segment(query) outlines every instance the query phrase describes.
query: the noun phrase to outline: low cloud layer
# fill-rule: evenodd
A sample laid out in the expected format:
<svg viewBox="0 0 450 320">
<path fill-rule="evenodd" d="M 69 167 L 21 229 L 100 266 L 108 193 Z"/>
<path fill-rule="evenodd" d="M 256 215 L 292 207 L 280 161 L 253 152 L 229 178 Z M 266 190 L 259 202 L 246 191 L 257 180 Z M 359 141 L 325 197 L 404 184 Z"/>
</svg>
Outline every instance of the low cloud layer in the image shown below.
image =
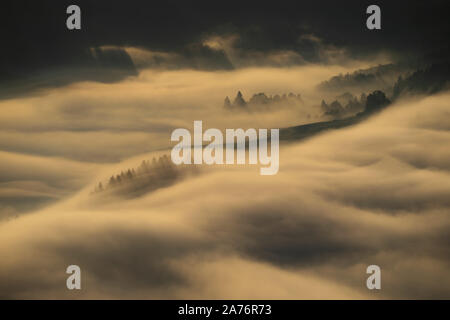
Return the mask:
<svg viewBox="0 0 450 320">
<path fill-rule="evenodd" d="M 75 196 L 45 209 L 0 224 L 0 296 L 9 298 L 343 298 L 446 298 L 450 295 L 449 258 L 449 221 L 450 165 L 447 147 L 450 142 L 448 104 L 449 92 L 420 100 L 402 101 L 357 126 L 323 134 L 300 143 L 284 146 L 280 151 L 280 172 L 274 176 L 260 176 L 256 167 L 203 168 L 204 174 L 196 175 L 172 185 L 129 200 L 119 199 L 105 203 L 92 202 L 92 184 Z M 82 291 L 69 292 L 65 286 L 65 268 L 71 264 L 80 265 L 82 272 Z M 366 290 L 366 267 L 371 264 L 380 265 L 382 272 L 382 290 L 376 293 Z M 118 165 L 128 168 L 129 162 Z"/>
<path fill-rule="evenodd" d="M 137 154 L 168 147 L 170 143 L 170 134 L 177 127 L 192 127 L 194 120 L 204 120 L 208 127 L 224 128 L 229 127 L 284 127 L 312 121 L 320 115 L 321 110 L 312 105 L 320 102 L 321 95 L 315 91 L 315 85 L 323 79 L 340 72 L 351 69 L 337 66 L 329 67 L 305 66 L 291 69 L 275 68 L 256 68 L 236 71 L 216 72 L 205 72 L 190 70 L 166 71 L 145 70 L 136 77 L 130 78 L 119 83 L 109 84 L 82 82 L 56 89 L 45 90 L 34 96 L 18 98 L 0 101 L 1 114 L 0 121 L 0 149 L 9 152 L 24 153 L 43 156 L 56 156 L 78 161 L 95 162 L 115 162 Z M 255 93 L 264 92 L 268 94 L 285 94 L 290 92 L 301 93 L 306 103 L 302 108 L 272 110 L 272 112 L 257 112 L 252 114 L 227 111 L 222 107 L 225 96 L 234 97 L 240 89 L 247 100 Z"/>
<path fill-rule="evenodd" d="M 320 81 L 340 72 L 352 70 L 349 66 L 303 66 L 294 68 L 255 68 L 216 72 L 189 70 L 163 70 L 145 69 L 137 75 L 116 83 L 81 82 L 56 88 L 41 89 L 32 94 L 0 101 L 0 150 L 6 154 L 2 162 L 14 163 L 13 158 L 22 159 L 15 165 L 4 165 L 0 172 L 0 192 L 3 196 L 3 203 L 0 207 L 0 216 L 14 216 L 38 206 L 52 202 L 79 189 L 96 177 L 99 166 L 116 163 L 130 157 L 157 150 L 166 150 L 171 146 L 170 135 L 175 128 L 192 128 L 193 120 L 203 120 L 206 128 L 254 127 L 259 128 L 284 127 L 320 120 L 321 110 L 315 104 L 322 98 L 315 87 Z M 282 104 L 270 110 L 256 110 L 252 112 L 239 112 L 225 109 L 222 104 L 226 96 L 234 97 L 240 89 L 247 100 L 255 93 L 278 94 L 301 93 L 304 105 L 284 108 Z M 45 163 L 45 158 L 51 164 L 56 162 L 61 165 L 75 163 L 83 172 L 74 169 L 70 165 L 54 174 L 52 164 L 41 170 L 39 180 L 24 173 L 33 171 L 35 162 Z M 58 191 L 51 196 L 40 193 L 29 193 L 30 182 L 47 183 L 54 180 L 58 177 Z M 138 53 L 130 52 L 136 64 L 140 54 L 150 54 L 142 50 Z M 28 185 L 20 197 L 16 186 L 23 186 Z M 102 50 L 114 50 L 109 47 Z"/>
</svg>

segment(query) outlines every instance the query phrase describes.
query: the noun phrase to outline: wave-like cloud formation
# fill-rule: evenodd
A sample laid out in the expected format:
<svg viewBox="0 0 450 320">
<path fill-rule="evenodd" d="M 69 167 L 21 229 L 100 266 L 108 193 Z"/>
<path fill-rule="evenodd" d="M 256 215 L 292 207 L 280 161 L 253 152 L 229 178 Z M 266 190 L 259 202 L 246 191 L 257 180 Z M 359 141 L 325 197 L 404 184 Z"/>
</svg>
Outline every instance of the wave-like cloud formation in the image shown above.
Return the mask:
<svg viewBox="0 0 450 320">
<path fill-rule="evenodd" d="M 351 70 L 347 67 L 333 66 L 304 66 L 296 68 L 256 68 L 223 72 L 210 72 L 190 70 L 144 70 L 137 76 L 113 83 L 78 82 L 74 84 L 57 88 L 42 90 L 18 97 L 0 101 L 0 220 L 16 216 L 63 198 L 80 189 L 101 174 L 100 168 L 111 171 L 105 164 L 116 164 L 130 157 L 157 150 L 167 150 L 171 143 L 170 138 L 172 131 L 177 128 L 191 128 L 194 120 L 204 120 L 205 126 L 219 128 L 258 128 L 285 127 L 319 120 L 321 109 L 313 105 L 323 97 L 314 88 L 318 82 L 336 73 Z M 252 93 L 264 91 L 268 94 L 279 94 L 287 91 L 301 92 L 306 105 L 287 108 L 280 106 L 271 110 L 259 110 L 250 114 L 223 109 L 223 100 L 226 95 L 235 94 L 238 90 L 242 90 L 247 99 Z M 51 75 L 42 75 L 51 80 Z"/>
<path fill-rule="evenodd" d="M 450 294 L 449 262 L 450 154 L 448 148 L 450 141 L 448 103 L 450 96 L 449 92 L 415 101 L 402 101 L 357 126 L 324 134 L 300 143 L 283 147 L 280 151 L 280 172 L 274 176 L 260 176 L 255 167 L 208 168 L 204 174 L 191 177 L 178 183 L 129 200 L 118 199 L 102 203 L 89 201 L 91 186 L 73 198 L 48 208 L 0 224 L 0 297 L 6 298 L 314 298 L 448 298 Z M 375 293 L 365 288 L 366 266 L 378 264 L 382 271 L 382 290 Z M 75 292 L 66 289 L 66 267 L 72 264 L 80 265 L 82 272 L 82 290 Z"/>
</svg>

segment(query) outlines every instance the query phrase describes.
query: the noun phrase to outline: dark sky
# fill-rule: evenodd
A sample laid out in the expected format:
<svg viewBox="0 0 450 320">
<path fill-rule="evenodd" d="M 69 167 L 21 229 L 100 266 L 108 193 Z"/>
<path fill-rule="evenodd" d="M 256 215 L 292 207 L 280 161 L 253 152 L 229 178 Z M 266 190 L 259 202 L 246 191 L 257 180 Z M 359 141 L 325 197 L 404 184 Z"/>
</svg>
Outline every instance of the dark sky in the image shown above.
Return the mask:
<svg viewBox="0 0 450 320">
<path fill-rule="evenodd" d="M 309 61 L 320 62 L 314 51 L 307 44 L 297 41 L 302 34 L 313 34 L 321 38 L 326 43 L 345 48 L 355 57 L 363 57 L 384 50 L 394 53 L 399 57 L 417 56 L 436 51 L 446 46 L 450 36 L 447 5 L 448 1 L 367 1 L 363 0 L 335 1 L 214 1 L 138 1 L 134 0 L 120 1 L 105 0 L 75 1 L 56 0 L 32 1 L 15 0 L 1 3 L 2 18 L 0 31 L 2 42 L 0 57 L 3 81 L 22 77 L 47 69 L 56 69 L 61 67 L 86 65 L 88 58 L 86 53 L 89 48 L 104 45 L 120 45 L 136 46 L 184 54 L 193 53 L 185 49 L 211 34 L 240 34 L 240 39 L 237 46 L 244 50 L 257 50 L 263 52 L 284 49 L 297 51 Z M 369 4 L 378 4 L 382 11 L 382 30 L 370 31 L 365 28 L 366 9 Z M 66 29 L 66 7 L 71 4 L 80 5 L 82 13 L 82 31 L 70 31 Z M 217 69 L 223 68 L 225 64 L 218 64 Z"/>
</svg>

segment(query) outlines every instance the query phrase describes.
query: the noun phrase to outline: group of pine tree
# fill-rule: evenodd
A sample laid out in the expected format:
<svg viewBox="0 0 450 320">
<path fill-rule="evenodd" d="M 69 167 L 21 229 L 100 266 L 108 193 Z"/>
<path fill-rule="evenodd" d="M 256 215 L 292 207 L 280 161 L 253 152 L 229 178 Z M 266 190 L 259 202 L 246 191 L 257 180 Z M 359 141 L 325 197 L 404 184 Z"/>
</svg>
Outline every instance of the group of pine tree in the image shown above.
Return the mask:
<svg viewBox="0 0 450 320">
<path fill-rule="evenodd" d="M 370 114 L 379 110 L 380 110 L 390 104 L 391 102 L 386 96 L 384 92 L 380 90 L 376 90 L 368 95 L 362 93 L 359 100 L 354 96 L 349 93 L 345 93 L 329 104 L 322 100 L 321 107 L 325 115 L 333 116 L 335 118 L 340 118 L 351 115 L 360 114 L 358 113 Z"/>
<path fill-rule="evenodd" d="M 240 90 L 232 102 L 228 96 L 224 99 L 224 108 L 229 109 L 248 109 L 254 107 L 268 107 L 278 105 L 291 105 L 304 104 L 300 94 L 296 94 L 292 93 L 280 95 L 271 95 L 267 96 L 264 92 L 257 93 L 252 96 L 249 101 L 245 100 Z"/>
<path fill-rule="evenodd" d="M 162 155 L 158 159 L 154 158 L 151 161 L 147 160 L 143 160 L 141 164 L 136 169 L 132 168 L 111 176 L 106 184 L 99 182 L 93 193 L 97 193 L 110 190 L 119 189 L 123 187 L 128 187 L 135 186 L 151 188 L 166 184 L 179 177 L 180 173 L 167 155 Z"/>
<path fill-rule="evenodd" d="M 360 112 L 370 112 L 377 108 L 376 106 L 389 104 L 390 102 L 383 91 L 379 90 L 376 90 L 368 95 L 362 93 L 359 98 L 348 92 L 345 93 L 338 96 L 330 103 L 328 103 L 323 99 L 320 106 L 323 116 L 330 116 L 334 118 L 342 118 L 354 115 Z M 294 94 L 292 93 L 280 95 L 268 96 L 264 93 L 258 93 L 253 95 L 251 99 L 247 102 L 239 90 L 233 102 L 231 102 L 227 95 L 224 102 L 224 107 L 228 109 L 234 109 L 238 108 L 243 109 L 247 109 L 253 106 L 266 106 L 280 103 L 297 104 L 297 103 L 304 104 L 300 94 Z"/>
<path fill-rule="evenodd" d="M 323 99 L 320 106 L 324 116 L 331 116 L 335 118 L 341 118 L 346 116 L 353 115 L 360 111 L 364 110 L 367 100 L 367 95 L 364 93 L 361 94 L 359 99 L 355 96 L 348 92 L 347 92 L 339 96 L 337 96 L 335 100 L 328 104 Z"/>
</svg>

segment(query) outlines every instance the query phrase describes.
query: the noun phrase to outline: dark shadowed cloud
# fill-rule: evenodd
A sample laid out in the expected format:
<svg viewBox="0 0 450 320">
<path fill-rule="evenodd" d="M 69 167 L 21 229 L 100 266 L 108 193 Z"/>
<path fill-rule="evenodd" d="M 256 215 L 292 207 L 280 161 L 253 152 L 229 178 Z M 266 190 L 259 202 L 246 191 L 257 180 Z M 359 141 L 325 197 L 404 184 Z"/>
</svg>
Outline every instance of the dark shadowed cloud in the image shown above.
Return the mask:
<svg viewBox="0 0 450 320">
<path fill-rule="evenodd" d="M 402 58 L 417 57 L 429 52 L 435 52 L 446 46 L 449 32 L 448 20 L 444 10 L 446 1 L 377 1 L 382 10 L 382 30 L 370 31 L 365 27 L 366 14 L 365 10 L 371 1 L 279 1 L 275 3 L 267 1 L 257 2 L 227 1 L 223 2 L 199 1 L 192 3 L 180 1 L 151 2 L 133 1 L 76 1 L 82 12 L 82 30 L 70 31 L 65 28 L 66 8 L 72 1 L 18 1 L 2 2 L 2 17 L 0 61 L 2 81 L 16 80 L 35 76 L 43 71 L 65 70 L 66 77 L 111 81 L 134 73 L 134 67 L 124 51 L 107 52 L 93 57 L 92 50 L 103 46 L 135 47 L 179 56 L 175 66 L 204 69 L 226 69 L 248 65 L 254 60 L 259 64 L 274 64 L 273 60 L 261 60 L 258 56 L 285 53 L 290 53 L 291 57 L 283 63 L 297 64 L 306 62 L 325 63 L 340 61 L 329 58 L 344 50 L 347 56 L 353 58 L 365 58 L 384 52 Z M 239 36 L 233 44 L 243 63 L 236 65 L 222 48 L 212 48 L 204 43 L 205 39 L 216 36 L 226 37 L 232 35 Z"/>
</svg>

